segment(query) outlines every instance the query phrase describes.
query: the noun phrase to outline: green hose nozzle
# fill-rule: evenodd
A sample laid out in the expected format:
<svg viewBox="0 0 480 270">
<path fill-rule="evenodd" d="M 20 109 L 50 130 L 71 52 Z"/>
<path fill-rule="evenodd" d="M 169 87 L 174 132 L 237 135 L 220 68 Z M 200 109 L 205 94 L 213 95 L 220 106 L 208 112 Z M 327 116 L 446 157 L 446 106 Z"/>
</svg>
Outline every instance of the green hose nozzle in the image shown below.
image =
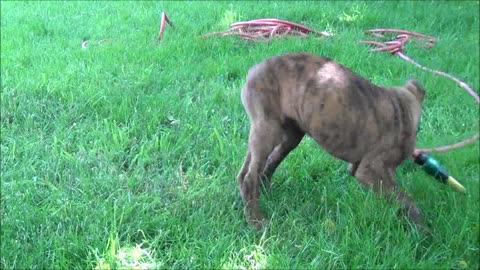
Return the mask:
<svg viewBox="0 0 480 270">
<path fill-rule="evenodd" d="M 461 193 L 465 193 L 465 188 L 457 181 L 451 176 L 448 173 L 440 164 L 436 159 L 426 153 L 420 153 L 414 158 L 414 162 L 422 166 L 426 172 L 434 177 L 441 182 L 450 186 L 454 189 Z"/>
</svg>

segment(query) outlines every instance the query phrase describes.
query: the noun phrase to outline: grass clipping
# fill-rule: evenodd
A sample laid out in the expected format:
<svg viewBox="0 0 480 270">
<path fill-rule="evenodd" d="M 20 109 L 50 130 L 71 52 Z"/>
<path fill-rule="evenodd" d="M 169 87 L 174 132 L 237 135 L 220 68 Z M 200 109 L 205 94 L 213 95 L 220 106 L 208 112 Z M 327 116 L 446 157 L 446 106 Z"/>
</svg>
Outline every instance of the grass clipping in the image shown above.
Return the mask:
<svg viewBox="0 0 480 270">
<path fill-rule="evenodd" d="M 102 257 L 97 257 L 97 263 L 94 269 L 97 270 L 124 269 L 127 270 L 154 269 L 158 269 L 162 265 L 154 260 L 152 255 L 150 251 L 145 248 L 142 248 L 141 245 L 137 245 L 134 247 L 128 247 L 120 248 L 117 252 L 111 253 L 106 256 Z"/>
</svg>

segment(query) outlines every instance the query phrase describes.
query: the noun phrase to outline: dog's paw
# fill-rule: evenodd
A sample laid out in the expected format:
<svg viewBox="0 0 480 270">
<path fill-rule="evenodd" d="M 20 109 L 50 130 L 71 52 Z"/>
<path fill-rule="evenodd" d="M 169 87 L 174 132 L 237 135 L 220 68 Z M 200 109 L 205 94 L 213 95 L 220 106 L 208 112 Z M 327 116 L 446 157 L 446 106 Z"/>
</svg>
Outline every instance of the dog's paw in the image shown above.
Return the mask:
<svg viewBox="0 0 480 270">
<path fill-rule="evenodd" d="M 431 231 L 427 228 L 424 222 L 423 216 L 420 211 L 416 206 L 410 205 L 411 206 L 406 206 L 399 209 L 397 214 L 406 218 L 417 231 L 421 234 L 427 237 L 429 237 L 432 235 Z"/>
<path fill-rule="evenodd" d="M 259 212 L 255 212 L 250 215 L 249 222 L 256 230 L 260 230 L 266 226 L 267 222 L 267 221 L 263 214 Z"/>
</svg>

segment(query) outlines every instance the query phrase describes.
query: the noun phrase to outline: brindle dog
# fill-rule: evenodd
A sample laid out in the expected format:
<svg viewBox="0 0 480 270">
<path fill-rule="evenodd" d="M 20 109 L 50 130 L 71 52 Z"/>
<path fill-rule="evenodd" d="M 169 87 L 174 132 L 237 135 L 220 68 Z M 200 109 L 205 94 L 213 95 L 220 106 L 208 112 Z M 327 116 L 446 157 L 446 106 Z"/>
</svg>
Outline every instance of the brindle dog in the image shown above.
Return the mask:
<svg viewBox="0 0 480 270">
<path fill-rule="evenodd" d="M 407 81 L 403 87 L 380 87 L 359 76 L 344 66 L 328 58 L 307 54 L 289 54 L 281 56 L 274 56 L 252 67 L 249 71 L 241 96 L 243 104 L 250 119 L 249 145 L 244 164 L 237 178 L 248 219 L 258 230 L 265 218 L 259 206 L 261 179 L 266 179 L 265 185 L 269 188 L 269 179 L 282 161 L 300 142 L 305 134 L 309 135 L 330 154 L 349 163 L 349 171 L 364 185 L 387 194 L 389 198 L 394 198 L 404 205 L 404 209 L 410 220 L 423 228 L 423 219 L 421 213 L 409 195 L 402 191 L 397 190 L 394 180 L 395 169 L 412 154 L 416 143 L 416 133 L 421 113 L 421 105 L 425 92 L 415 81 Z"/>
</svg>

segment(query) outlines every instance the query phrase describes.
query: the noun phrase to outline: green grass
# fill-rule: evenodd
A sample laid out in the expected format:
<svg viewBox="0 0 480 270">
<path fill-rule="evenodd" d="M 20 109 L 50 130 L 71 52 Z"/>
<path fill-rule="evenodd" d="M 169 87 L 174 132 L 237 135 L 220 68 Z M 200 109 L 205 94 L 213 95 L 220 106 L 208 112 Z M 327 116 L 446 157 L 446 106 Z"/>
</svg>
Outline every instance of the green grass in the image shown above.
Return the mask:
<svg viewBox="0 0 480 270">
<path fill-rule="evenodd" d="M 479 269 L 479 142 L 462 149 L 435 155 L 469 191 L 463 196 L 438 183 L 409 161 L 397 170 L 398 182 L 412 194 L 425 216 L 433 237 L 425 239 L 396 216 L 397 206 L 375 197 L 347 174 L 345 164 L 330 157 L 308 138 L 288 157 L 275 174 L 271 194 L 262 198 L 262 207 L 272 220 L 266 229 L 256 232 L 246 224 L 235 177 L 244 159 L 249 124 L 240 100 L 240 89 L 249 67 L 267 57 L 284 53 L 304 51 L 334 58 L 378 84 L 399 85 L 409 78 L 416 77 L 427 89 L 419 142 L 420 147 L 446 144 L 471 136 L 478 131 L 479 110 L 471 98 L 450 80 L 427 73 L 400 59 L 387 54 L 373 53 L 356 41 L 364 38 L 363 30 L 379 27 L 401 28 L 434 35 L 440 40 L 430 51 L 409 44 L 405 53 L 424 65 L 446 71 L 462 79 L 479 91 L 479 2 L 473 2 L 238 2 L 1 2 L 1 268 L 12 269 L 85 269 L 122 266 L 121 253 L 148 254 L 148 265 L 163 268 L 372 268 Z M 265 43 L 245 42 L 234 37 L 199 39 L 200 34 L 226 29 L 232 21 L 274 17 L 303 23 L 315 29 L 335 32 L 334 38 L 280 39 Z M 166 11 L 175 25 L 167 28 L 162 43 L 156 41 L 161 11 Z M 81 50 L 82 39 L 90 39 L 88 49 Z"/>
</svg>

